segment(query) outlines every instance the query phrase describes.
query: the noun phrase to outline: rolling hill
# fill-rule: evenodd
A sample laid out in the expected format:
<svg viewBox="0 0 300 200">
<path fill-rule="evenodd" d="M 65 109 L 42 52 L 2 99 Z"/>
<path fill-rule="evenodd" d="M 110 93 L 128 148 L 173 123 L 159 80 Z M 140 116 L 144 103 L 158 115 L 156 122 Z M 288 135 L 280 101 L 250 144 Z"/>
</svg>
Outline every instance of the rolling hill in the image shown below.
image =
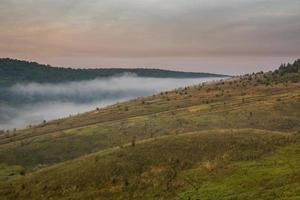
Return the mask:
<svg viewBox="0 0 300 200">
<path fill-rule="evenodd" d="M 185 72 L 165 70 L 158 69 L 138 68 L 133 69 L 119 68 L 109 68 L 87 69 L 80 68 L 76 69 L 71 68 L 55 67 L 48 65 L 39 64 L 35 62 L 31 62 L 7 58 L 0 58 L 0 86 L 9 86 L 18 83 L 34 82 L 41 83 L 63 83 L 73 81 L 91 80 L 97 78 L 109 77 L 114 76 L 118 76 L 125 73 L 131 73 L 137 76 L 141 77 L 164 78 L 191 78 L 214 77 L 228 77 L 224 75 L 207 73 Z"/>
<path fill-rule="evenodd" d="M 75 116 L 43 123 L 26 129 L 3 132 L 0 136 L 0 200 L 51 199 L 174 199 L 178 200 L 215 199 L 291 199 L 300 199 L 300 59 L 291 65 L 283 65 L 273 72 L 249 74 L 220 81 L 168 91 L 95 110 Z"/>
</svg>

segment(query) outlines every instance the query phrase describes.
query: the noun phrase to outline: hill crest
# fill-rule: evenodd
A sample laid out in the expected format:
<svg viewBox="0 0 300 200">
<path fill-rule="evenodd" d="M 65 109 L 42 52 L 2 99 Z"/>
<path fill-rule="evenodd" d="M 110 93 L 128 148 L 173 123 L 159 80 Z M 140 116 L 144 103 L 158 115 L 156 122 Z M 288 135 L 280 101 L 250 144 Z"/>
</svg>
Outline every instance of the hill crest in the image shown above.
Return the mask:
<svg viewBox="0 0 300 200">
<path fill-rule="evenodd" d="M 52 83 L 60 83 L 74 81 L 91 80 L 91 79 L 107 77 L 115 76 L 126 73 L 135 74 L 140 77 L 161 78 L 193 78 L 216 77 L 227 77 L 229 76 L 218 74 L 198 72 L 190 72 L 176 71 L 166 70 L 151 68 L 97 68 L 93 69 L 89 68 L 86 69 L 82 68 L 74 68 L 54 67 L 50 65 L 40 64 L 36 62 L 32 62 L 8 58 L 0 58 L 0 78 L 1 76 L 0 84 L 5 86 L 6 85 L 11 85 L 15 83 L 24 82 Z"/>
</svg>

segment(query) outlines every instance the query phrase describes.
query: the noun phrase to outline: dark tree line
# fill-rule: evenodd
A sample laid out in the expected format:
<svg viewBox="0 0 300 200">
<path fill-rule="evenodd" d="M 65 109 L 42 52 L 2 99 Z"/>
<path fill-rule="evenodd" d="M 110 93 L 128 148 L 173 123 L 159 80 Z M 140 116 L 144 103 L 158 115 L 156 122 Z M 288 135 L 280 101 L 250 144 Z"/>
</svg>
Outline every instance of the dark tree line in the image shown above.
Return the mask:
<svg viewBox="0 0 300 200">
<path fill-rule="evenodd" d="M 34 62 L 22 61 L 14 59 L 6 58 L 0 58 L 0 86 L 8 86 L 17 83 L 27 82 L 50 83 L 59 83 L 72 81 L 89 80 L 97 78 L 115 76 L 120 75 L 126 73 L 131 73 L 141 77 L 168 78 L 188 78 L 211 77 L 224 77 L 224 75 L 218 75 L 209 73 L 205 73 L 185 72 L 143 68 L 125 69 L 127 68 L 109 68 L 87 69 L 80 69 L 57 67 L 53 67 L 49 65 L 44 65 Z"/>
<path fill-rule="evenodd" d="M 297 59 L 294 63 L 290 64 L 290 63 L 285 64 L 281 64 L 279 68 L 280 69 L 275 70 L 275 73 L 278 74 L 283 75 L 287 73 L 300 73 L 300 59 Z"/>
</svg>

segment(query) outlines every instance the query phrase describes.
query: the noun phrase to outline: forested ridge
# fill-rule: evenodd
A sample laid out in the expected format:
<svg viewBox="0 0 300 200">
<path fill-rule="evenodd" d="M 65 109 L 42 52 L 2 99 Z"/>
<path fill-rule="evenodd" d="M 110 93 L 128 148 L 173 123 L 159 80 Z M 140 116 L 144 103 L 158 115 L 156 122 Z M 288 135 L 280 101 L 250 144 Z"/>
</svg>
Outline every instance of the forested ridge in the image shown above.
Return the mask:
<svg viewBox="0 0 300 200">
<path fill-rule="evenodd" d="M 136 68 L 131 69 L 127 68 L 108 68 L 86 69 L 79 68 L 77 69 L 71 68 L 57 67 L 53 67 L 49 65 L 45 65 L 34 62 L 23 61 L 14 59 L 6 58 L 0 58 L 0 85 L 4 86 L 8 86 L 16 83 L 25 82 L 52 83 L 60 83 L 65 82 L 85 80 L 89 80 L 97 78 L 108 77 L 120 75 L 126 73 L 131 73 L 135 74 L 140 77 L 167 78 L 189 78 L 212 77 L 223 77 L 224 75 L 215 74 L 207 73 L 185 72 L 156 69 Z"/>
</svg>

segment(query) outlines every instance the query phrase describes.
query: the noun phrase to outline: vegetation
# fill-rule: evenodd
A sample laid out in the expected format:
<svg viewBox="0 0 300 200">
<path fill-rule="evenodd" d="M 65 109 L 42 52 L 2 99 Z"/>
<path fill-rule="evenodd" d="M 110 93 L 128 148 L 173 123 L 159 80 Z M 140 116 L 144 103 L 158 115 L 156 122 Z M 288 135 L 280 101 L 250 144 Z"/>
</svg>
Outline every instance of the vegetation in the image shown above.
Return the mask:
<svg viewBox="0 0 300 200">
<path fill-rule="evenodd" d="M 0 61 L 0 86 L 7 86 L 12 85 L 16 83 L 31 82 L 46 83 L 61 83 L 65 82 L 85 80 L 89 80 L 97 78 L 114 76 L 119 75 L 126 73 L 132 73 L 138 76 L 143 77 L 168 78 L 188 78 L 211 77 L 225 77 L 224 75 L 220 75 L 207 73 L 202 73 L 184 72 L 154 69 L 138 68 L 134 69 L 116 68 L 88 69 L 77 69 L 58 67 L 52 67 L 49 65 L 44 65 L 33 62 L 22 61 L 8 58 L 2 58 Z"/>
<path fill-rule="evenodd" d="M 299 71 L 292 71 L 282 68 L 280 72 L 255 73 L 207 84 L 192 86 L 137 99 L 84 113 L 79 115 L 47 122 L 26 129 L 0 133 L 0 200 L 50 199 L 173 199 L 177 200 L 218 199 L 300 199 L 300 80 Z"/>
</svg>

